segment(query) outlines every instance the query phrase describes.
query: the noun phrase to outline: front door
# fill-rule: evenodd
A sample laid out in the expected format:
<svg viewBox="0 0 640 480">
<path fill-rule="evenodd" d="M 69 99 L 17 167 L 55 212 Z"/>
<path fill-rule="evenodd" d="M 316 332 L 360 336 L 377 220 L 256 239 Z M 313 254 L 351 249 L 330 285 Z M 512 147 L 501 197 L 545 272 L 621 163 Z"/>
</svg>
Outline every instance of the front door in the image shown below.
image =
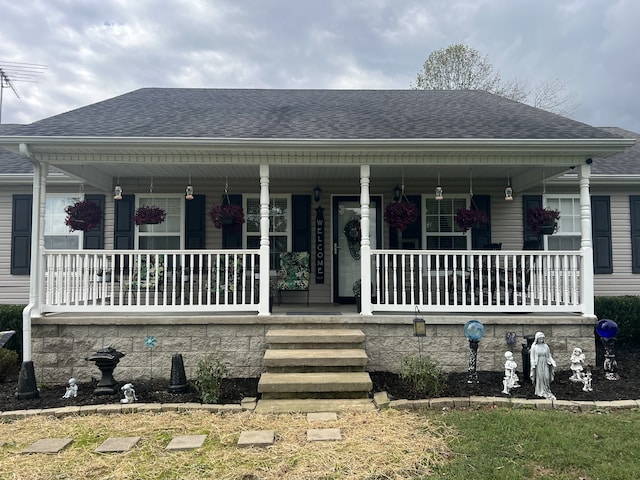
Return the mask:
<svg viewBox="0 0 640 480">
<path fill-rule="evenodd" d="M 355 297 L 353 291 L 353 284 L 360 279 L 360 196 L 335 196 L 333 200 L 332 212 L 333 226 L 333 302 L 338 303 L 355 303 Z M 381 200 L 381 196 L 372 196 L 370 200 L 370 241 L 371 249 L 380 248 L 382 232 Z"/>
</svg>

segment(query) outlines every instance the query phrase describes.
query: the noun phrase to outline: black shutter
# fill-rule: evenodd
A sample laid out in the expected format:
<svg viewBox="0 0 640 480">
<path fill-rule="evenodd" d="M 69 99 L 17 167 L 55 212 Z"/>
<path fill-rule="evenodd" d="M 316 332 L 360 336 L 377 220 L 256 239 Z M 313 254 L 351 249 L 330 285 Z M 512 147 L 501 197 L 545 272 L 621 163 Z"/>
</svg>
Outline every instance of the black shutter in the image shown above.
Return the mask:
<svg viewBox="0 0 640 480">
<path fill-rule="evenodd" d="M 407 200 L 411 203 L 415 204 L 419 213 L 418 218 L 414 223 L 410 224 L 404 232 L 402 232 L 402 238 L 403 246 L 398 246 L 398 233 L 395 228 L 389 227 L 389 245 L 391 249 L 421 249 L 421 221 L 422 217 L 421 200 L 421 195 L 407 195 Z"/>
<path fill-rule="evenodd" d="M 297 252 L 305 251 L 311 253 L 311 195 L 292 195 L 292 251 Z"/>
<path fill-rule="evenodd" d="M 205 195 L 195 195 L 193 199 L 185 201 L 185 245 L 186 249 L 205 249 L 205 233 L 206 227 L 205 223 L 206 217 L 206 199 Z"/>
<path fill-rule="evenodd" d="M 594 256 L 594 274 L 608 274 L 613 273 L 612 256 L 612 236 L 611 227 L 610 196 L 591 196 L 592 230 Z"/>
<path fill-rule="evenodd" d="M 10 273 L 14 275 L 26 275 L 30 274 L 31 245 L 31 236 L 32 206 L 33 200 L 32 195 L 28 194 L 22 195 L 13 195 L 12 206 L 11 254 L 11 258 Z"/>
<path fill-rule="evenodd" d="M 90 231 L 84 233 L 84 249 L 104 249 L 104 223 L 105 201 L 105 195 L 85 195 L 85 200 L 94 202 L 100 206 L 103 214 L 101 223 Z"/>
<path fill-rule="evenodd" d="M 491 227 L 490 223 L 480 225 L 471 229 L 472 241 L 472 249 L 483 249 L 488 248 L 491 243 Z M 490 195 L 473 195 L 472 200 L 472 207 L 485 213 L 490 220 Z"/>
<path fill-rule="evenodd" d="M 631 230 L 632 266 L 632 273 L 640 273 L 640 196 L 636 195 L 629 196 L 630 202 Z"/>
<path fill-rule="evenodd" d="M 242 248 L 242 225 L 231 225 L 222 227 L 222 249 L 238 249 Z M 230 204 L 242 206 L 242 195 L 236 195 L 228 195 Z M 226 195 L 222 201 L 226 201 Z"/>
<path fill-rule="evenodd" d="M 122 199 L 114 202 L 115 207 L 114 226 L 114 249 L 133 249 L 134 245 L 134 217 L 135 195 L 123 195 Z"/>
<path fill-rule="evenodd" d="M 537 235 L 529 226 L 527 222 L 527 213 L 530 208 L 542 208 L 542 195 L 523 195 L 523 240 L 524 238 L 523 249 L 528 250 L 540 250 L 543 248 L 542 237 Z M 524 248 L 525 244 L 528 248 Z"/>
</svg>

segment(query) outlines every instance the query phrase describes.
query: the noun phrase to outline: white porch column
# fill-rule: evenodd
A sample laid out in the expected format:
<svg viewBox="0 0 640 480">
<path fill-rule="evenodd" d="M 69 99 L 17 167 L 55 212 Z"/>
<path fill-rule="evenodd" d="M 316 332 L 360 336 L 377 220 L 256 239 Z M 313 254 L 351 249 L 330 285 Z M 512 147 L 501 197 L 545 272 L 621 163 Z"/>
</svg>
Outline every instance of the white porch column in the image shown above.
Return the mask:
<svg viewBox="0 0 640 480">
<path fill-rule="evenodd" d="M 581 250 L 583 257 L 583 267 L 581 272 L 581 284 L 582 290 L 581 294 L 584 307 L 583 315 L 594 315 L 594 285 L 593 262 L 592 230 L 591 213 L 591 204 L 589 188 L 589 181 L 591 169 L 591 160 L 589 160 L 580 166 L 579 175 L 580 201 L 581 233 Z"/>
<path fill-rule="evenodd" d="M 361 178 L 360 182 L 361 186 L 360 200 L 361 208 L 361 261 L 361 315 L 372 316 L 371 295 L 371 261 L 370 230 L 370 191 L 369 187 L 370 183 L 370 165 L 361 165 Z"/>
<path fill-rule="evenodd" d="M 42 164 L 33 158 L 26 144 L 20 144 L 20 154 L 31 162 L 34 168 L 32 191 L 31 247 L 30 282 L 29 302 L 23 311 L 23 362 L 31 361 L 32 357 L 31 332 L 31 318 L 41 313 L 42 296 L 44 292 L 45 269 L 43 252 L 44 248 L 44 221 L 48 167 L 47 164 Z"/>
<path fill-rule="evenodd" d="M 259 298 L 258 315 L 270 315 L 269 309 L 270 293 L 270 252 L 269 229 L 269 165 L 261 164 L 260 167 L 260 259 Z"/>
</svg>

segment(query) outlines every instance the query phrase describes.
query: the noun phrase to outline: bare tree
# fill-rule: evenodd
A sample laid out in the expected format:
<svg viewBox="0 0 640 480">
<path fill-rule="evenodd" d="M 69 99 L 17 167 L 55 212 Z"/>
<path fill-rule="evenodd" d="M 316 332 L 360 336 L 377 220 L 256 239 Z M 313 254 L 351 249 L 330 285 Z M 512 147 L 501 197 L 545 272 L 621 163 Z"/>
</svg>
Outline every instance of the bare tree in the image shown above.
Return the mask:
<svg viewBox="0 0 640 480">
<path fill-rule="evenodd" d="M 418 72 L 415 84 L 410 87 L 414 89 L 439 90 L 482 90 L 559 114 L 569 115 L 576 107 L 571 105 L 569 97 L 565 93 L 566 85 L 558 79 L 542 82 L 533 88 L 529 88 L 526 82 L 522 82 L 517 79 L 504 82 L 489 60 L 488 56 L 482 56 L 477 50 L 462 44 L 455 44 L 443 49 L 437 50 L 431 53 L 423 65 L 422 71 Z"/>
</svg>

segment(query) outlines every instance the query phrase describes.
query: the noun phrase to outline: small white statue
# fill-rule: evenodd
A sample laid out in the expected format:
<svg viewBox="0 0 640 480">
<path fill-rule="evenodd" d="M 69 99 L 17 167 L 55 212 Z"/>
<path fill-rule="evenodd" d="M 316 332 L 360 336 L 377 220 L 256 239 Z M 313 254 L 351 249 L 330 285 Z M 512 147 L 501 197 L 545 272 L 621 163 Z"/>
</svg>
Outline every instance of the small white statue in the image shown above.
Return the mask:
<svg viewBox="0 0 640 480">
<path fill-rule="evenodd" d="M 520 387 L 519 379 L 516 373 L 517 364 L 514 360 L 513 355 L 511 351 L 506 351 L 504 355 L 506 360 L 504 365 L 505 373 L 503 381 L 503 389 L 502 393 L 506 394 L 510 394 L 511 389 Z"/>
<path fill-rule="evenodd" d="M 584 366 L 585 356 L 581 348 L 576 347 L 573 351 L 571 358 L 571 367 L 572 375 L 570 378 L 571 381 L 584 383 Z"/>
<path fill-rule="evenodd" d="M 584 383 L 582 390 L 586 392 L 590 392 L 593 391 L 592 384 L 592 374 L 590 370 L 588 370 L 583 376 L 583 385 Z"/>
<path fill-rule="evenodd" d="M 68 382 L 68 386 L 66 387 L 66 391 L 62 398 L 65 399 L 71 398 L 71 397 L 75 398 L 77 397 L 78 387 L 76 383 L 76 379 L 74 378 L 70 378 Z"/>
<path fill-rule="evenodd" d="M 124 404 L 127 403 L 133 403 L 138 400 L 133 386 L 131 383 L 127 383 L 121 387 L 121 391 L 122 390 L 124 394 L 124 398 L 119 401 Z"/>
</svg>

